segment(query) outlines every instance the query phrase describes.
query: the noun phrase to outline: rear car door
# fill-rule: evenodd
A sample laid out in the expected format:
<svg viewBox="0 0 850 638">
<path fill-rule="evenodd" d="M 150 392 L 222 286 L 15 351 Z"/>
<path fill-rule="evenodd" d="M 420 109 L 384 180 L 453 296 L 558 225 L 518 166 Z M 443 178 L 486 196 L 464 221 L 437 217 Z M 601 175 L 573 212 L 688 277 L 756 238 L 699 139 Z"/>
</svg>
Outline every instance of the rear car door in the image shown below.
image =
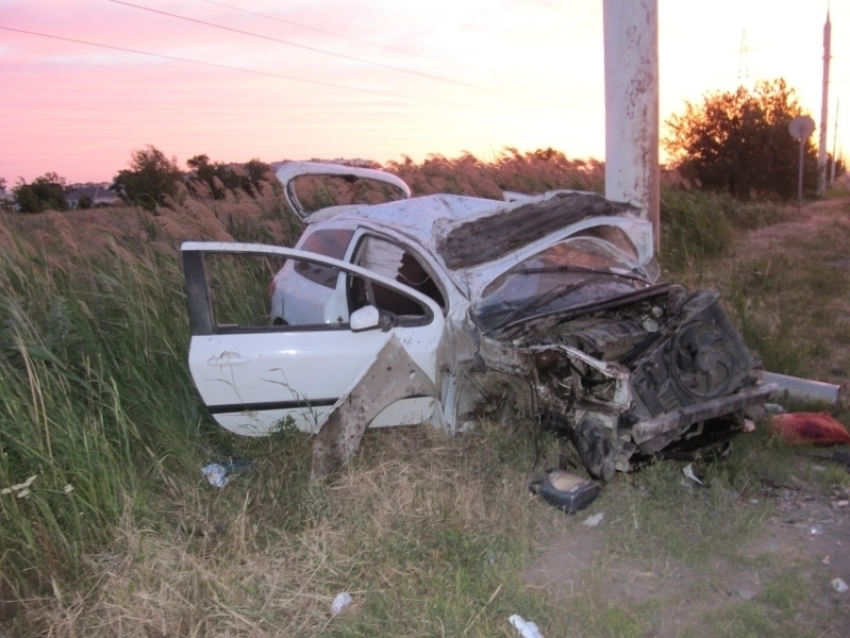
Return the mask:
<svg viewBox="0 0 850 638">
<path fill-rule="evenodd" d="M 432 299 L 408 287 L 357 266 L 309 252 L 255 244 L 187 242 L 182 247 L 192 337 L 189 354 L 189 368 L 202 399 L 221 426 L 236 433 L 255 436 L 268 434 L 289 418 L 299 429 L 317 432 L 336 402 L 350 391 L 392 337 L 432 382 L 436 381 L 436 351 L 445 325 L 442 310 Z M 320 312 L 286 312 L 287 317 L 303 317 L 296 322 L 277 322 L 271 304 L 270 284 L 274 279 L 280 292 L 279 273 L 303 271 L 302 266 L 325 269 L 344 284 L 343 311 L 336 318 Z M 437 400 L 430 396 L 413 396 L 391 404 L 372 422 L 372 426 L 422 423 L 430 418 Z M 293 287 L 293 293 L 279 300 L 285 308 L 310 304 L 300 288 Z M 356 321 L 365 315 L 379 317 L 375 322 Z"/>
</svg>

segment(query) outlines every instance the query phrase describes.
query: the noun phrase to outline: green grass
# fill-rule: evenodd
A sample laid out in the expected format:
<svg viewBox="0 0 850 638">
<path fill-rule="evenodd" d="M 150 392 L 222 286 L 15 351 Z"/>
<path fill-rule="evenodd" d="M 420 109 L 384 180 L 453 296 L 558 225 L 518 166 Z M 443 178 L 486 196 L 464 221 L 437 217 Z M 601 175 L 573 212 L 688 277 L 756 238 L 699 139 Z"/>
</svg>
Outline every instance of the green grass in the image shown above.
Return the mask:
<svg viewBox="0 0 850 638">
<path fill-rule="evenodd" d="M 42 257 L 19 257 L 4 253 L 0 278 L 5 293 L 0 304 L 0 401 L 0 483 L 4 488 L 36 475 L 29 497 L 0 496 L 0 509 L 5 523 L 0 527 L 0 570 L 8 584 L 21 593 L 41 589 L 53 579 L 81 575 L 81 557 L 112 539 L 112 529 L 127 509 L 135 509 L 142 485 L 162 483 L 192 455 L 191 441 L 200 416 L 184 361 L 187 335 L 180 274 L 174 263 L 150 254 L 129 265 L 108 256 L 90 262 L 69 264 L 67 269 L 50 268 Z"/>
<path fill-rule="evenodd" d="M 201 407 L 185 363 L 188 335 L 182 275 L 176 258 L 136 248 L 131 261 L 110 253 L 84 258 L 6 251 L 0 269 L 0 489 L 36 477 L 26 498 L 0 493 L 0 631 L 8 635 L 137 635 L 514 636 L 507 617 L 516 612 L 539 625 L 546 636 L 589 637 L 667 635 L 720 636 L 800 635 L 794 619 L 818 587 L 804 574 L 812 565 L 779 563 L 753 554 L 750 547 L 775 509 L 761 491 L 763 477 L 780 484 L 799 481 L 822 493 L 847 489 L 848 475 L 837 466 L 816 462 L 762 432 L 737 438 L 730 459 L 698 468 L 711 488 L 697 488 L 682 476 L 682 463 L 668 462 L 615 478 L 588 511 L 570 518 L 528 496 L 527 481 L 544 468 L 560 465 L 560 441 L 522 426 L 507 428 L 485 423 L 479 430 L 451 440 L 427 428 L 368 431 L 360 452 L 341 473 L 324 481 L 310 481 L 310 439 L 287 427 L 264 439 L 236 438 L 217 427 Z M 776 221 L 785 213 L 771 205 L 743 207 L 725 199 L 673 191 L 665 193 L 665 256 L 677 276 L 718 284 L 747 342 L 774 371 L 807 374 L 813 366 L 833 365 L 834 344 L 850 342 L 831 302 L 850 291 L 845 269 L 833 262 L 847 239 L 841 228 L 795 247 L 825 259 L 799 260 L 778 250 L 727 263 L 731 242 L 740 231 Z M 544 525 L 565 531 L 570 538 L 595 538 L 573 590 L 561 597 L 527 585 L 522 573 L 535 558 L 535 541 Z M 618 599 L 612 574 L 659 572 L 661 582 L 679 572 L 700 574 L 643 600 Z M 718 563 L 757 570 L 768 584 L 753 602 L 728 598 Z M 255 468 L 236 475 L 223 491 L 208 486 L 198 471 L 204 463 L 230 458 L 251 460 Z M 237 321 L 243 282 L 225 267 L 216 282 L 235 291 L 229 304 Z M 331 619 L 329 602 L 344 589 L 356 600 L 346 613 Z M 229 229 L 244 240 L 267 240 L 266 234 L 243 223 Z M 591 530 L 580 523 L 587 514 L 605 512 L 603 524 Z M 251 273 L 258 290 L 264 292 L 268 273 Z M 694 600 L 705 600 L 710 612 L 690 609 Z M 670 634 L 676 614 L 683 615 L 681 628 Z"/>
<path fill-rule="evenodd" d="M 728 254 L 737 233 L 769 225 L 787 219 L 789 214 L 785 208 L 771 203 L 744 203 L 729 196 L 720 194 L 664 188 L 661 193 L 662 251 L 660 258 L 665 270 L 675 275 L 687 270 L 700 272 L 708 261 Z"/>
</svg>

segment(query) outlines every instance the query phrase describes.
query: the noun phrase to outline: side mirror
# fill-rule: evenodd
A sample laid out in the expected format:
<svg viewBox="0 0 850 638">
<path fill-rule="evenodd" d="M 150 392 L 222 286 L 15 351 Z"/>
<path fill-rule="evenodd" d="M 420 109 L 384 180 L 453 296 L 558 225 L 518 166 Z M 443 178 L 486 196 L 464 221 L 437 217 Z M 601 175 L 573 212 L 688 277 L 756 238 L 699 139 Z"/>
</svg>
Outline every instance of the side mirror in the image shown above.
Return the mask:
<svg viewBox="0 0 850 638">
<path fill-rule="evenodd" d="M 380 322 L 380 311 L 375 307 L 370 304 L 353 312 L 350 316 L 349 322 L 351 330 L 354 332 L 362 331 L 378 327 Z"/>
</svg>

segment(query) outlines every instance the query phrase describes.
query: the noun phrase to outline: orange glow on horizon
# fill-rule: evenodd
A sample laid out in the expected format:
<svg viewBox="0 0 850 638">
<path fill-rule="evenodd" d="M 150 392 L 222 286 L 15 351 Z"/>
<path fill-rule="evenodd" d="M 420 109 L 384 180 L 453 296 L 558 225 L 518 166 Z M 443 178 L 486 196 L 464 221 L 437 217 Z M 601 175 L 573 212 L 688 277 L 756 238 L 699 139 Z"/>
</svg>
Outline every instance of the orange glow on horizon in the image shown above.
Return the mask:
<svg viewBox="0 0 850 638">
<path fill-rule="evenodd" d="M 603 157 L 604 149 L 604 92 L 601 1 L 555 0 L 545 4 L 521 0 L 453 2 L 436 0 L 424 5 L 367 0 L 277 3 L 263 0 L 238 5 L 232 0 L 126 0 L 138 5 L 227 27 L 230 31 L 101 0 L 0 0 L 0 26 L 200 62 L 194 64 L 0 29 L 0 175 L 10 185 L 54 170 L 71 182 L 108 181 L 126 165 L 131 150 L 151 143 L 184 166 L 187 158 L 203 152 L 215 161 L 232 161 L 356 157 L 385 161 L 409 156 L 418 161 L 432 153 L 454 157 L 466 150 L 486 160 L 507 146 L 524 151 L 553 146 L 571 158 Z M 749 71 L 744 83 L 783 76 L 797 90 L 804 109 L 819 120 L 820 104 L 821 38 L 827 3 L 718 0 L 712 3 L 660 1 L 661 121 L 707 92 L 736 87 L 740 72 Z M 833 50 L 829 144 L 831 153 L 836 100 L 850 79 L 850 6 L 832 4 Z M 744 29 L 749 50 L 743 58 L 740 49 Z M 839 128 L 839 148 L 847 135 Z"/>
</svg>

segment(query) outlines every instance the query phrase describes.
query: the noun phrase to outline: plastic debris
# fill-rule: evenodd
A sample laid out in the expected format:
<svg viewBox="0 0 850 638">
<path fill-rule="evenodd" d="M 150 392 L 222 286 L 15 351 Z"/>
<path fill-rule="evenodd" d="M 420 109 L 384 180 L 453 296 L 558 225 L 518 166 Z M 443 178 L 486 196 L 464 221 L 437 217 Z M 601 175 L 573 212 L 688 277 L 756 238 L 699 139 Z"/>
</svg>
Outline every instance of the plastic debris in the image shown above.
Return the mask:
<svg viewBox="0 0 850 638">
<path fill-rule="evenodd" d="M 695 475 L 693 468 L 693 464 L 688 464 L 683 470 L 684 475 L 698 484 L 703 485 L 702 480 Z"/>
<path fill-rule="evenodd" d="M 800 412 L 774 415 L 771 420 L 771 431 L 789 444 L 825 446 L 844 444 L 850 444 L 850 433 L 844 425 L 826 413 L 815 413 Z"/>
<path fill-rule="evenodd" d="M 755 591 L 742 588 L 736 588 L 734 591 L 737 596 L 744 600 L 751 600 L 756 597 L 757 593 Z"/>
<path fill-rule="evenodd" d="M 765 403 L 764 407 L 768 414 L 772 415 L 784 413 L 786 411 L 784 407 L 778 404 L 774 403 Z"/>
<path fill-rule="evenodd" d="M 529 485 L 529 490 L 534 494 L 540 496 L 548 503 L 562 510 L 567 514 L 574 514 L 590 505 L 601 492 L 601 485 L 595 482 L 569 473 L 561 470 L 548 470 L 546 474 L 536 478 Z"/>
<path fill-rule="evenodd" d="M 812 526 L 809 530 L 810 535 L 813 536 L 819 536 L 823 534 L 823 529 L 819 526 Z"/>
<path fill-rule="evenodd" d="M 10 488 L 14 491 L 25 489 L 29 487 L 36 479 L 38 475 L 32 475 L 24 482 L 20 484 L 14 485 Z"/>
<path fill-rule="evenodd" d="M 218 464 L 211 464 L 205 467 L 200 470 L 210 484 L 215 487 L 224 488 L 228 481 L 225 468 Z"/>
<path fill-rule="evenodd" d="M 232 460 L 219 463 L 211 464 L 201 469 L 202 473 L 210 484 L 215 487 L 222 488 L 228 483 L 230 476 L 238 472 L 254 469 L 254 464 L 249 461 Z"/>
<path fill-rule="evenodd" d="M 596 514 L 589 517 L 583 521 L 583 525 L 590 527 L 594 527 L 598 525 L 602 521 L 604 517 L 604 513 L 601 512 Z"/>
<path fill-rule="evenodd" d="M 336 596 L 331 605 L 331 613 L 335 616 L 341 613 L 353 600 L 351 594 L 347 592 L 341 592 Z"/>
<path fill-rule="evenodd" d="M 36 479 L 38 475 L 32 475 L 27 480 L 22 483 L 13 485 L 9 488 L 4 488 L 0 490 L 0 494 L 10 494 L 13 492 L 17 492 L 17 498 L 25 498 L 32 492 L 28 489 Z"/>
<path fill-rule="evenodd" d="M 509 617 L 509 620 L 522 638 L 544 638 L 537 625 L 533 622 L 524 620 L 521 616 L 514 614 Z"/>
<path fill-rule="evenodd" d="M 838 593 L 843 593 L 847 592 L 850 587 L 848 587 L 847 583 L 840 578 L 834 578 L 831 582 L 833 589 Z"/>
</svg>

